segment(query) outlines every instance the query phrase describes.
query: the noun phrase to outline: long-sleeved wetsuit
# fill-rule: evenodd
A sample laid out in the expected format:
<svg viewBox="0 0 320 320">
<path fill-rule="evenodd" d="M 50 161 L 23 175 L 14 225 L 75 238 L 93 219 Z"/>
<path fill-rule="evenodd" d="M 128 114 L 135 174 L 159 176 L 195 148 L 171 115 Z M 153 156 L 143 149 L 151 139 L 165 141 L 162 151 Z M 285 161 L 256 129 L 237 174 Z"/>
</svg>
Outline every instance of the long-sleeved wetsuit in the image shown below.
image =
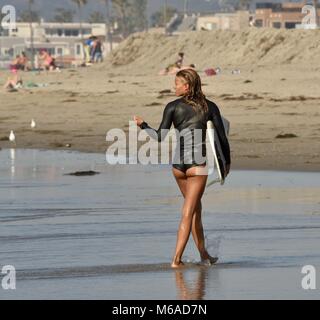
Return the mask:
<svg viewBox="0 0 320 320">
<path fill-rule="evenodd" d="M 191 167 L 202 165 L 204 165 L 206 161 L 206 137 L 207 121 L 211 120 L 214 124 L 217 133 L 221 144 L 223 154 L 227 164 L 230 164 L 230 147 L 225 132 L 219 109 L 216 104 L 208 100 L 206 100 L 208 107 L 208 111 L 204 113 L 195 110 L 191 105 L 187 104 L 183 98 L 180 98 L 168 104 L 165 108 L 162 121 L 158 130 L 152 129 L 145 121 L 140 125 L 141 129 L 147 129 L 148 134 L 159 141 L 163 141 L 173 123 L 175 129 L 179 132 L 180 136 L 177 147 L 178 151 L 178 157 L 174 161 L 173 167 L 181 171 L 185 172 Z"/>
</svg>

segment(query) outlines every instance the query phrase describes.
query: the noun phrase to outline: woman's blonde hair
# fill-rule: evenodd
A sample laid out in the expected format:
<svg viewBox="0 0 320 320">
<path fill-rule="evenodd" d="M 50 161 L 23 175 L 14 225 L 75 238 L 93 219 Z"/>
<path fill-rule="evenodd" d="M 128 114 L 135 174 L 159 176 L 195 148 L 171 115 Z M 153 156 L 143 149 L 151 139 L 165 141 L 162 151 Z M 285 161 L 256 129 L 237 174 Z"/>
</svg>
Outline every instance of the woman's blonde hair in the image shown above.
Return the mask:
<svg viewBox="0 0 320 320">
<path fill-rule="evenodd" d="M 202 91 L 201 79 L 198 73 L 195 71 L 191 69 L 183 69 L 185 70 L 181 70 L 175 75 L 180 78 L 181 78 L 189 85 L 189 89 L 188 93 L 184 96 L 184 100 L 189 104 L 193 106 L 195 110 L 204 113 L 208 111 L 208 106 L 206 100 L 206 98 Z"/>
</svg>

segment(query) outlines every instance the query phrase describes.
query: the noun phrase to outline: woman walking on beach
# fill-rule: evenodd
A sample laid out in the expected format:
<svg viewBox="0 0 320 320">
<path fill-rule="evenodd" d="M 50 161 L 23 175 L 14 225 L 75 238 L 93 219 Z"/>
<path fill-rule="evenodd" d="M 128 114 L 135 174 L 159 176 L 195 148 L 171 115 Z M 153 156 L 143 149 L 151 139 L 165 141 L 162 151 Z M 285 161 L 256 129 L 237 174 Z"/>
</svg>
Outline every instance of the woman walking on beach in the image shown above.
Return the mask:
<svg viewBox="0 0 320 320">
<path fill-rule="evenodd" d="M 187 69 L 178 72 L 175 79 L 175 87 L 176 95 L 180 98 L 168 104 L 164 111 L 162 121 L 158 130 L 153 129 L 140 117 L 134 116 L 135 123 L 142 129 L 147 129 L 148 134 L 152 137 L 156 137 L 158 141 L 162 141 L 172 124 L 179 133 L 189 131 L 191 134 L 184 134 L 183 139 L 177 139 L 179 151 L 179 159 L 174 161 L 173 168 L 173 173 L 184 199 L 181 221 L 178 230 L 176 247 L 175 252 L 171 266 L 174 268 L 183 267 L 182 256 L 191 232 L 200 254 L 201 260 L 206 263 L 214 264 L 219 258 L 210 256 L 205 247 L 205 242 L 202 221 L 201 217 L 202 207 L 201 199 L 204 192 L 208 176 L 206 166 L 206 135 L 207 121 L 212 120 L 219 137 L 227 164 L 227 174 L 229 173 L 230 167 L 230 149 L 219 110 L 216 104 L 206 99 L 201 87 L 201 79 L 195 70 Z M 201 136 L 200 141 L 196 137 L 195 131 L 201 130 Z"/>
</svg>

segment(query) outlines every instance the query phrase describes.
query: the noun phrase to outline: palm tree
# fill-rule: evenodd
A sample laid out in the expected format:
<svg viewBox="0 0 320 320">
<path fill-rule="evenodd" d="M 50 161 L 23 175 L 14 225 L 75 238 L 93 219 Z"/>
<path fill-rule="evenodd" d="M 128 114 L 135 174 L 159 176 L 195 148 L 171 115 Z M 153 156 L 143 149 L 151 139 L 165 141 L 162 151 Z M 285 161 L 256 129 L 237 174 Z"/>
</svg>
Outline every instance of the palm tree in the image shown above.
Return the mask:
<svg viewBox="0 0 320 320">
<path fill-rule="evenodd" d="M 83 36 L 82 19 L 82 6 L 86 5 L 88 1 L 86 0 L 70 0 L 77 5 L 79 13 L 80 23 L 80 28 L 81 40 L 83 40 Z"/>
<path fill-rule="evenodd" d="M 101 23 L 105 22 L 105 19 L 104 14 L 99 11 L 95 11 L 91 13 L 89 18 L 89 22 L 92 23 Z"/>
<path fill-rule="evenodd" d="M 165 34 L 167 34 L 167 30 L 168 16 L 168 2 L 169 1 L 165 0 L 164 5 L 164 28 Z"/>
<path fill-rule="evenodd" d="M 313 0 L 313 5 L 315 9 L 315 22 L 316 26 L 319 26 L 319 19 L 317 9 L 318 0 Z"/>
<path fill-rule="evenodd" d="M 112 0 L 102 0 L 103 3 L 104 1 L 106 8 L 106 18 L 107 16 L 106 24 L 107 34 L 106 38 L 110 44 L 110 52 L 112 52 L 113 48 L 113 42 L 111 28 L 111 17 L 110 8 L 110 4 L 112 4 Z"/>
<path fill-rule="evenodd" d="M 126 38 L 128 36 L 129 32 L 128 27 L 127 14 L 130 9 L 130 2 L 127 0 L 113 0 L 112 2 L 115 8 L 120 16 L 122 27 L 123 36 Z"/>
<path fill-rule="evenodd" d="M 34 36 L 32 22 L 32 5 L 34 4 L 34 0 L 28 0 L 28 4 L 29 18 L 30 38 L 30 42 L 31 56 L 31 66 L 33 70 L 34 68 Z"/>
<path fill-rule="evenodd" d="M 55 9 L 55 15 L 53 19 L 54 22 L 66 23 L 67 22 L 73 22 L 73 18 L 74 12 L 70 10 L 67 10 L 61 7 Z"/>
<path fill-rule="evenodd" d="M 240 0 L 239 3 L 239 9 L 245 10 L 249 10 L 251 2 L 253 1 L 249 0 Z"/>
</svg>

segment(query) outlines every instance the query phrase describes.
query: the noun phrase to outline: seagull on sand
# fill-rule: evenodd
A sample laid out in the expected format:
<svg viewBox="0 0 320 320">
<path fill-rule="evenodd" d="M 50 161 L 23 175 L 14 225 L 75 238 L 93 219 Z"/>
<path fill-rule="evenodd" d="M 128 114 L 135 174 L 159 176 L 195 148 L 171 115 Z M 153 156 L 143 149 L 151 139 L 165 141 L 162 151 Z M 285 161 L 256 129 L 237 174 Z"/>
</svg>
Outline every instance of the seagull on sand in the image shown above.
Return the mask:
<svg viewBox="0 0 320 320">
<path fill-rule="evenodd" d="M 36 127 L 36 123 L 35 123 L 34 119 L 32 119 L 31 124 L 31 128 L 35 128 Z"/>
<path fill-rule="evenodd" d="M 12 129 L 9 136 L 9 140 L 10 142 L 14 142 L 15 144 L 15 135 Z"/>
</svg>

